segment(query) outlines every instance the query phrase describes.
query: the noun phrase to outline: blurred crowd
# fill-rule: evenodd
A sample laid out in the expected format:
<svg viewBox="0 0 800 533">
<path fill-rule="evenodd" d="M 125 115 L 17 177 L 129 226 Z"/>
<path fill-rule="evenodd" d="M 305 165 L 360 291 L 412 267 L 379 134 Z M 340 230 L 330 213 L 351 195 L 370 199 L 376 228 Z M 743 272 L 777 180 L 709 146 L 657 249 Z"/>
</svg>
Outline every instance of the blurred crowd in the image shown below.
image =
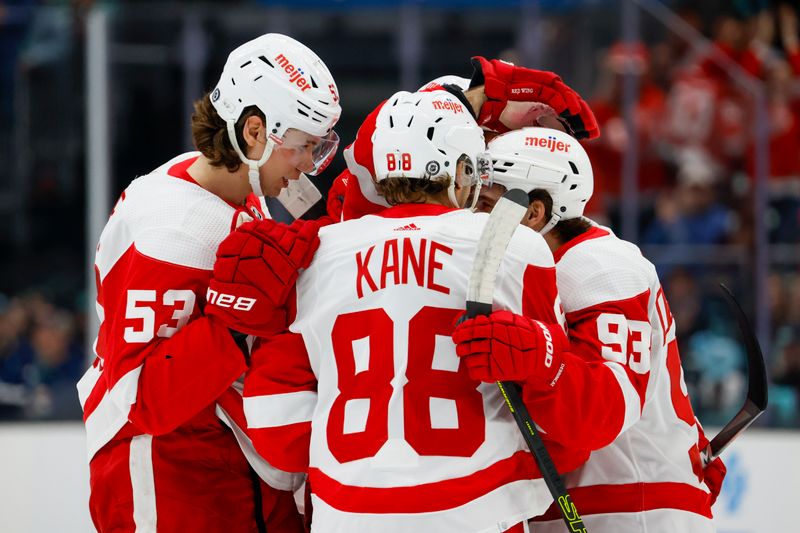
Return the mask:
<svg viewBox="0 0 800 533">
<path fill-rule="evenodd" d="M 748 11 L 746 2 L 738 2 L 705 21 L 694 8 L 677 9 L 683 24 L 709 36 L 714 44 L 699 51 L 673 35 L 653 44 L 619 42 L 608 49 L 601 60 L 598 86 L 591 104 L 601 126 L 602 137 L 586 146 L 594 165 L 597 189 L 591 208 L 595 217 L 614 224 L 619 218 L 623 161 L 629 149 L 638 151 L 639 217 L 639 245 L 656 264 L 675 315 L 686 377 L 695 408 L 704 424 L 724 423 L 738 410 L 746 384 L 744 354 L 737 342 L 731 316 L 708 280 L 712 265 L 717 265 L 713 275 L 746 292 L 751 285 L 718 267 L 735 266 L 737 257 L 746 265 L 752 255 L 755 216 L 764 217 L 773 250 L 788 250 L 789 261 L 783 264 L 773 258 L 769 283 L 772 321 L 771 368 L 774 382 L 770 423 L 797 426 L 800 383 L 800 166 L 800 30 L 796 3 L 756 4 Z M 753 199 L 759 125 L 766 128 L 768 211 L 755 213 Z M 637 81 L 639 97 L 630 111 L 635 139 L 626 123 L 624 85 L 631 75 Z M 683 246 L 686 256 L 676 262 L 674 245 Z M 724 265 L 724 250 L 734 251 L 728 265 Z"/>
<path fill-rule="evenodd" d="M 774 8 L 764 9 L 748 17 L 735 10 L 719 14 L 708 24 L 714 46 L 697 51 L 670 33 L 665 41 L 648 46 L 642 43 L 617 43 L 608 50 L 599 66 L 599 84 L 591 105 L 601 125 L 602 137 L 587 146 L 594 164 L 598 191 L 593 209 L 601 214 L 614 208 L 614 202 L 619 199 L 623 158 L 633 143 L 625 123 L 623 89 L 626 75 L 635 74 L 640 95 L 632 111 L 639 160 L 638 173 L 643 212 L 641 245 L 687 244 L 694 245 L 729 243 L 749 244 L 753 237 L 751 208 L 755 165 L 758 122 L 766 122 L 768 141 L 770 213 L 766 213 L 771 243 L 800 243 L 800 44 L 797 9 L 783 2 Z M 763 116 L 759 111 L 750 79 L 764 81 L 766 105 Z M 685 24 L 701 32 L 706 27 L 695 10 L 679 11 Z"/>
<path fill-rule="evenodd" d="M 726 421 L 739 408 L 746 384 L 744 356 L 731 315 L 715 285 L 724 280 L 742 299 L 749 316 L 754 316 L 752 263 L 756 216 L 767 225 L 771 250 L 769 295 L 772 329 L 768 356 L 771 378 L 771 410 L 763 420 L 772 425 L 800 427 L 800 27 L 797 2 L 741 1 L 733 2 L 666 2 L 680 16 L 680 24 L 705 36 L 713 45 L 698 47 L 671 31 L 645 32 L 643 42 L 618 42 L 603 49 L 593 79 L 595 87 L 580 87 L 597 116 L 603 135 L 586 146 L 595 170 L 596 192 L 586 214 L 618 230 L 622 216 L 622 177 L 627 154 L 633 149 L 638 159 L 638 243 L 657 266 L 676 320 L 686 380 L 700 420 L 712 425 Z M 83 50 L 86 14 L 93 1 L 47 2 L 32 0 L 0 0 L 0 170 L 0 191 L 0 210 L 5 189 L 14 192 L 25 207 L 21 212 L 0 211 L 0 255 L 18 260 L 0 263 L 0 314 L 0 418 L 55 418 L 80 416 L 74 385 L 88 359 L 81 306 L 65 305 L 63 294 L 82 295 L 84 265 Z M 148 139 L 147 156 L 157 163 L 176 150 L 181 138 L 183 94 L 175 90 L 175 63 L 166 66 L 138 65 L 146 75 L 117 72 L 122 90 L 115 98 L 116 174 L 122 184 L 141 171 L 141 153 L 124 144 Z M 480 34 L 468 29 L 469 14 L 457 13 L 442 30 L 425 37 L 440 53 L 423 59 L 422 75 L 452 73 L 444 60 L 464 61 L 462 41 L 484 44 L 514 37 L 506 32 Z M 364 78 L 355 63 L 372 59 L 393 73 L 397 70 L 375 46 L 361 46 L 364 56 L 341 53 L 328 63 L 335 74 L 342 73 L 343 101 Z M 753 199 L 760 128 L 766 135 L 768 211 L 755 213 Z M 27 95 L 29 143 L 20 145 L 36 157 L 1 148 L 11 145 L 11 127 L 22 94 Z M 333 24 L 316 32 L 333 47 L 345 47 L 346 15 L 331 15 Z M 346 104 L 340 130 L 344 143 L 351 139 L 361 117 Z M 562 26 L 546 35 L 570 32 L 572 16 L 557 14 L 550 23 Z M 41 5 L 69 5 L 69 16 L 36 10 Z M 626 109 L 626 84 L 633 83 L 639 98 Z M 48 298 L 36 290 L 45 280 L 61 297 Z M 375 81 L 396 89 L 397 81 L 375 72 Z M 36 117 L 61 116 L 43 127 Z M 208 70 L 215 72 L 221 59 L 211 57 Z M 512 42 L 480 53 L 498 54 Z M 166 87 L 162 93 L 147 92 L 159 83 Z M 450 48 L 438 46 L 439 39 L 452 44 Z M 159 36 L 172 33 L 156 26 Z"/>
<path fill-rule="evenodd" d="M 0 419 L 55 419 L 76 418 L 81 415 L 74 386 L 86 367 L 86 356 L 82 334 L 82 313 L 54 306 L 42 293 L 31 292 L 10 299 L 0 296 Z"/>
</svg>

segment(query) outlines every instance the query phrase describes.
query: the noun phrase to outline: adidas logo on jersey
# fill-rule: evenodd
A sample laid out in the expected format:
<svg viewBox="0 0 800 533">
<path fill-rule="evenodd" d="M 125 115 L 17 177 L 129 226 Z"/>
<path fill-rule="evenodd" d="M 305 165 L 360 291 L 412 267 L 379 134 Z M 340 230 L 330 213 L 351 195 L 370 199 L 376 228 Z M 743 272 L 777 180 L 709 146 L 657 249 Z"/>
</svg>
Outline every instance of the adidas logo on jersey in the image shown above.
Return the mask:
<svg viewBox="0 0 800 533">
<path fill-rule="evenodd" d="M 407 225 L 396 228 L 392 231 L 405 231 L 422 230 L 413 223 Z"/>
</svg>

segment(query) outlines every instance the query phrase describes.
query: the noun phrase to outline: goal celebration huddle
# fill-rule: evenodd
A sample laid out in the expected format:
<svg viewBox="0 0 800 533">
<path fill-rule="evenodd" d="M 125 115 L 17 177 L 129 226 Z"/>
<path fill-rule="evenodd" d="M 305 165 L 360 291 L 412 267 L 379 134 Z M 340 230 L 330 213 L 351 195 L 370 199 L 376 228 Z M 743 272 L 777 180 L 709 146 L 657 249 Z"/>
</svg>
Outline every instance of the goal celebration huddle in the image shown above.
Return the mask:
<svg viewBox="0 0 800 533">
<path fill-rule="evenodd" d="M 673 314 L 653 264 L 633 245 L 583 215 L 594 189 L 592 163 L 581 143 L 601 135 L 591 109 L 557 74 L 474 56 L 470 79 L 445 74 L 414 92 L 387 94 L 342 151 L 348 168 L 332 181 L 323 218 L 283 224 L 273 221 L 263 199 L 323 172 L 339 150 L 336 122 L 347 109 L 332 74 L 315 52 L 290 37 L 270 32 L 232 50 L 215 87 L 195 102 L 190 131 L 197 151 L 181 154 L 130 183 L 118 200 L 98 243 L 95 261 L 100 326 L 93 363 L 78 385 L 87 433 L 92 521 L 99 532 L 421 532 L 456 533 L 593 531 L 597 532 L 715 532 L 711 509 L 727 472 L 694 414 L 684 382 Z"/>
</svg>

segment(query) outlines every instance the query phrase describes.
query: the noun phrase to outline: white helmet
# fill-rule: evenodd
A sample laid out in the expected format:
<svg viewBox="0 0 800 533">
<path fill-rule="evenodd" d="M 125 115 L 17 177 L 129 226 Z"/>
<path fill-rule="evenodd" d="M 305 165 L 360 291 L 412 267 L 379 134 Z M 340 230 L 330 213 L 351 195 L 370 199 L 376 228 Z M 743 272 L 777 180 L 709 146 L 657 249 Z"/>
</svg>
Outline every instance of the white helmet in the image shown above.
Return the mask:
<svg viewBox="0 0 800 533">
<path fill-rule="evenodd" d="M 469 87 L 470 79 L 454 75 L 443 75 L 432 80 L 418 89 L 418 92 L 423 91 L 427 91 L 439 88 L 445 85 L 454 85 L 463 91 L 466 91 Z"/>
<path fill-rule="evenodd" d="M 548 192 L 553 200 L 552 217 L 539 232 L 544 235 L 561 220 L 581 217 L 593 191 L 593 173 L 590 161 L 584 149 L 576 139 L 566 133 L 551 128 L 529 127 L 506 133 L 495 138 L 487 145 L 492 161 L 492 183 L 499 183 L 508 189 L 517 188 L 528 193 L 535 189 L 542 189 Z"/>
<path fill-rule="evenodd" d="M 338 137 L 332 129 L 341 114 L 337 87 L 327 67 L 317 55 L 303 44 L 285 35 L 272 33 L 263 35 L 240 46 L 230 53 L 219 81 L 210 98 L 219 116 L 226 121 L 229 139 L 243 163 L 249 166 L 249 179 L 254 192 L 263 197 L 258 176 L 258 168 L 266 162 L 275 146 L 282 144 L 282 138 L 290 127 L 323 139 L 312 153 L 315 167 L 310 174 L 314 175 L 322 171 L 332 158 L 338 145 Z M 248 106 L 256 106 L 265 114 L 268 136 L 265 150 L 260 160 L 251 160 L 246 157 L 237 142 L 234 125 Z"/>
<path fill-rule="evenodd" d="M 437 90 L 428 92 L 412 93 L 402 91 L 395 94 L 386 101 L 378 114 L 373 139 L 373 158 L 376 181 L 398 177 L 418 179 L 441 180 L 452 177 L 448 192 L 449 199 L 454 206 L 458 206 L 455 191 L 456 171 L 459 160 L 466 156 L 472 170 L 472 179 L 470 185 L 474 188 L 469 208 L 474 208 L 482 179 L 488 179 L 490 162 L 486 150 L 483 132 L 463 103 L 447 91 Z"/>
</svg>

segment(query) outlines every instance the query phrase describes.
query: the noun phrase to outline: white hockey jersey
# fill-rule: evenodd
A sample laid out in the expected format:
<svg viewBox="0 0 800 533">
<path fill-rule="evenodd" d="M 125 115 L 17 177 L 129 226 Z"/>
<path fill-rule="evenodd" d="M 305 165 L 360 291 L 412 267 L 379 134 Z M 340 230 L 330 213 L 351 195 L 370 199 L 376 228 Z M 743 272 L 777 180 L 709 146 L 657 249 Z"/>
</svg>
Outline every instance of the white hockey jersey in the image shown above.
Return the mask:
<svg viewBox="0 0 800 533">
<path fill-rule="evenodd" d="M 184 153 L 132 182 L 121 195 L 97 245 L 95 267 L 98 289 L 97 310 L 101 325 L 94 348 L 97 356 L 77 386 L 86 426 L 89 461 L 112 440 L 127 440 L 140 434 L 163 435 L 178 429 L 213 426 L 224 432 L 217 418 L 230 428 L 252 467 L 267 481 L 284 491 L 297 487 L 298 478 L 273 469 L 255 452 L 246 434 L 240 384 L 234 383 L 247 366 L 226 330 L 210 327 L 202 312 L 218 245 L 242 219 L 269 216 L 264 204 L 252 193 L 244 206 L 233 206 L 199 186 L 186 171 L 200 153 Z M 196 446 L 198 456 L 204 446 Z"/>
<path fill-rule="evenodd" d="M 570 351 L 588 361 L 601 361 L 615 378 L 586 385 L 581 401 L 584 405 L 599 404 L 604 418 L 600 432 L 609 444 L 593 451 L 586 465 L 564 476 L 566 483 L 589 531 L 642 532 L 714 531 L 707 488 L 702 482 L 702 470 L 698 446 L 698 426 L 687 395 L 675 335 L 675 324 L 653 265 L 643 257 L 635 245 L 619 239 L 606 228 L 593 227 L 555 252 L 559 290 L 569 329 Z M 554 507 L 542 517 L 536 519 L 534 531 L 560 533 L 565 527 Z M 580 433 L 575 433 L 575 443 L 580 442 Z"/>
<path fill-rule="evenodd" d="M 456 318 L 463 312 L 468 279 L 479 235 L 489 216 L 434 205 L 406 204 L 366 217 L 322 228 L 320 246 L 310 268 L 301 274 L 297 286 L 297 314 L 290 333 L 267 342 L 253 352 L 253 364 L 245 382 L 245 411 L 255 447 L 274 465 L 289 472 L 307 469 L 313 497 L 313 532 L 353 531 L 462 533 L 502 531 L 544 511 L 552 500 L 495 385 L 473 381 L 456 355 L 451 336 Z M 494 306 L 555 323 L 558 304 L 552 255 L 540 235 L 521 226 L 512 239 L 498 275 Z M 582 462 L 555 450 L 555 460 L 564 470 L 572 469 Z"/>
</svg>

